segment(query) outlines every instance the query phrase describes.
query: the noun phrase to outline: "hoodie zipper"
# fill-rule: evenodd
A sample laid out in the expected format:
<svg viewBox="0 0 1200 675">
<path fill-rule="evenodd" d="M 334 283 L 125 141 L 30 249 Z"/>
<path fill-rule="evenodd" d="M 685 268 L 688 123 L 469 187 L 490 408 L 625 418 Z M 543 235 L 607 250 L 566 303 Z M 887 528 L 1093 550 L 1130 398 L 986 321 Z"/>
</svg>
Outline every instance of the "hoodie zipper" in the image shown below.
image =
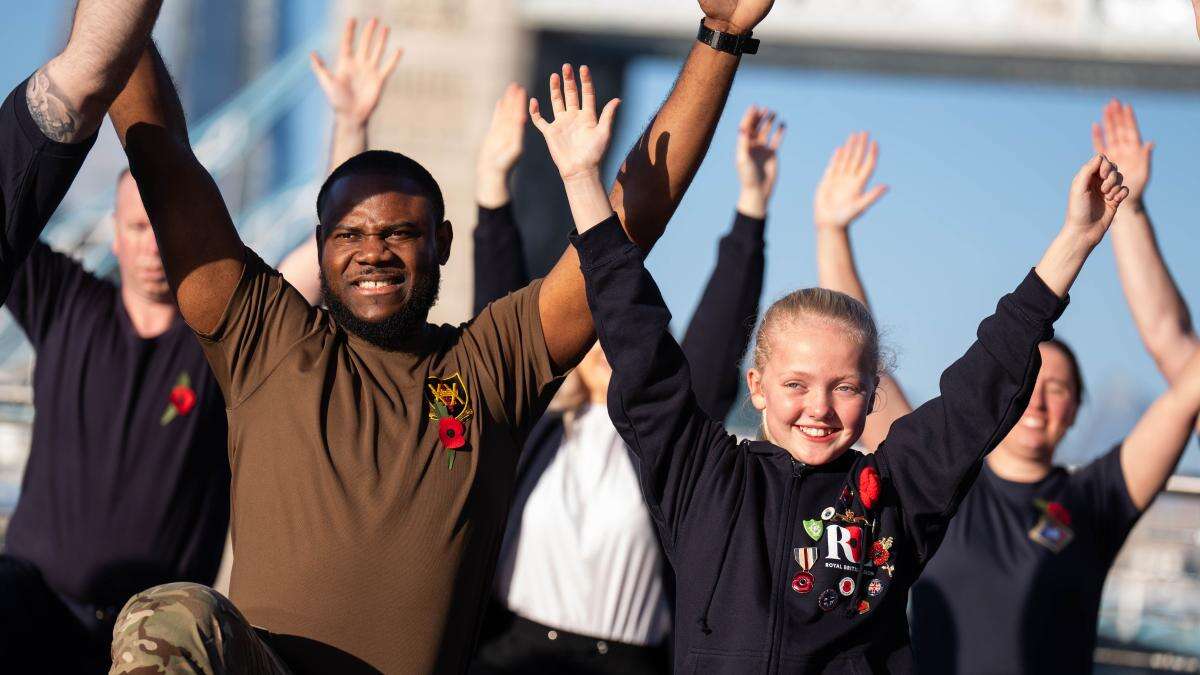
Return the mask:
<svg viewBox="0 0 1200 675">
<path fill-rule="evenodd" d="M 787 570 L 794 523 L 794 495 L 802 481 L 807 465 L 789 456 L 792 470 L 784 500 L 784 528 L 780 536 L 780 561 L 777 575 L 779 579 L 772 623 L 772 638 L 768 655 L 767 674 L 772 675 L 779 672 L 780 664 L 779 653 L 783 627 L 784 612 L 787 602 L 788 579 Z"/>
</svg>

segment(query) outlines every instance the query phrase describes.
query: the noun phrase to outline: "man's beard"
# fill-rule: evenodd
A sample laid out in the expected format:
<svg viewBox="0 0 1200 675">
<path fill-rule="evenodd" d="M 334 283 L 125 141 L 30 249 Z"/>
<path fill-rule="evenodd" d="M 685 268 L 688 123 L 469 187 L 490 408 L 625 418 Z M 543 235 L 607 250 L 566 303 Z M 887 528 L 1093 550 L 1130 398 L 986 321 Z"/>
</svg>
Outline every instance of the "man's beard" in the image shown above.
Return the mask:
<svg viewBox="0 0 1200 675">
<path fill-rule="evenodd" d="M 429 311 L 436 302 L 440 287 L 440 267 L 434 267 L 431 272 L 414 277 L 408 299 L 399 311 L 379 321 L 367 321 L 356 316 L 329 287 L 324 270 L 321 270 L 321 287 L 323 300 L 336 323 L 349 332 L 380 348 L 393 351 L 403 350 L 419 332 L 426 323 Z"/>
</svg>

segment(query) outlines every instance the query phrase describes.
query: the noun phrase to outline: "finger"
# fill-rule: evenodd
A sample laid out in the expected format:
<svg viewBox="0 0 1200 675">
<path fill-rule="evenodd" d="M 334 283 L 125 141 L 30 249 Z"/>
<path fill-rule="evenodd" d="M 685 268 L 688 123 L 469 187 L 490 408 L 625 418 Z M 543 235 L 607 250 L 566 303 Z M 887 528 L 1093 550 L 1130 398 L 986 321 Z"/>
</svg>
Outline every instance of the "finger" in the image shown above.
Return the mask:
<svg viewBox="0 0 1200 675">
<path fill-rule="evenodd" d="M 1135 116 L 1131 105 L 1125 104 L 1121 106 L 1121 116 L 1128 143 L 1141 146 L 1141 139 Z"/>
<path fill-rule="evenodd" d="M 866 134 L 862 132 L 855 134 L 853 152 L 850 158 L 850 166 L 851 170 L 858 171 L 863 163 L 865 151 L 865 144 Z"/>
<path fill-rule="evenodd" d="M 310 65 L 322 89 L 328 92 L 331 86 L 331 76 L 324 61 L 316 51 L 310 52 Z"/>
<path fill-rule="evenodd" d="M 1113 171 L 1108 174 L 1108 176 L 1103 179 L 1100 185 L 1100 191 L 1106 194 L 1110 192 L 1115 188 L 1121 184 L 1121 175 L 1117 172 Z"/>
<path fill-rule="evenodd" d="M 564 64 L 562 69 L 564 90 L 564 99 L 567 110 L 580 110 L 578 85 L 576 79 L 574 69 L 571 64 Z"/>
<path fill-rule="evenodd" d="M 403 48 L 397 48 L 388 60 L 383 70 L 383 76 L 385 80 L 392 74 L 400 61 L 404 53 Z"/>
<path fill-rule="evenodd" d="M 550 75 L 550 93 L 552 106 L 552 110 L 556 118 L 565 112 L 566 108 L 563 100 L 562 83 L 560 76 L 556 73 Z"/>
<path fill-rule="evenodd" d="M 758 110 L 756 105 L 751 105 L 747 107 L 739 124 L 739 136 L 748 136 L 755 127 L 757 123 L 758 115 Z"/>
<path fill-rule="evenodd" d="M 1072 182 L 1072 193 L 1083 193 L 1087 191 L 1088 184 L 1093 176 L 1098 172 L 1102 161 L 1107 161 L 1103 154 L 1098 153 L 1080 168 Z"/>
<path fill-rule="evenodd" d="M 852 133 L 843 144 L 838 149 L 836 170 L 839 172 L 845 171 L 850 161 L 850 157 L 853 145 L 854 137 Z"/>
<path fill-rule="evenodd" d="M 769 140 L 769 136 L 773 129 L 776 116 L 776 111 L 768 110 L 759 124 L 756 142 L 759 145 L 766 145 Z"/>
<path fill-rule="evenodd" d="M 540 112 L 540 106 L 536 98 L 529 99 L 528 111 L 531 119 L 535 127 L 541 132 L 545 134 L 549 128 L 549 124 L 542 116 Z"/>
<path fill-rule="evenodd" d="M 858 209 L 861 213 L 872 206 L 888 192 L 889 187 L 885 185 L 877 185 L 862 196 L 858 202 Z"/>
<path fill-rule="evenodd" d="M 1128 187 L 1123 187 L 1109 200 L 1112 202 L 1113 206 L 1117 206 L 1123 202 L 1129 195 L 1129 191 Z"/>
<path fill-rule="evenodd" d="M 348 59 L 352 56 L 353 46 L 357 24 L 356 18 L 349 18 L 346 22 L 343 32 L 339 48 L 339 59 L 344 60 Z"/>
<path fill-rule="evenodd" d="M 770 141 L 769 146 L 772 151 L 777 151 L 781 145 L 785 136 L 787 126 L 785 122 L 781 121 L 777 127 L 775 132 Z"/>
<path fill-rule="evenodd" d="M 358 42 L 356 50 L 356 58 L 361 61 L 366 61 L 378 26 L 378 19 L 373 17 L 365 24 L 363 32 Z"/>
<path fill-rule="evenodd" d="M 590 70 L 588 66 L 584 65 L 580 67 L 580 74 L 582 97 L 582 110 L 587 113 L 595 114 L 596 106 L 596 99 L 594 85 L 592 80 Z"/>
<path fill-rule="evenodd" d="M 826 169 L 826 175 L 830 175 L 835 173 L 840 172 L 845 160 L 844 159 L 845 150 L 843 146 L 838 146 L 832 153 Z"/>
<path fill-rule="evenodd" d="M 390 35 L 390 27 L 385 25 L 380 30 L 369 57 L 369 61 L 373 67 L 378 68 L 382 61 Z"/>
<path fill-rule="evenodd" d="M 1119 142 L 1118 123 L 1115 116 L 1115 99 L 1106 104 L 1104 109 L 1102 119 L 1104 137 L 1107 144 L 1111 145 Z"/>
<path fill-rule="evenodd" d="M 860 169 L 861 174 L 868 177 L 872 174 L 876 167 L 878 156 L 878 144 L 876 140 L 872 140 L 868 143 L 865 159 Z"/>
<path fill-rule="evenodd" d="M 1091 136 L 1094 150 L 1097 154 L 1101 154 L 1105 151 L 1104 134 L 1102 129 L 1099 123 L 1093 123 L 1091 129 Z"/>
<path fill-rule="evenodd" d="M 1151 163 L 1154 151 L 1156 147 L 1155 143 L 1152 142 L 1145 145 L 1142 150 L 1142 154 L 1148 166 Z"/>
<path fill-rule="evenodd" d="M 608 133 L 611 133 L 612 128 L 614 121 L 616 112 L 621 102 L 620 99 L 614 98 L 607 103 L 602 111 L 598 121 L 598 126 L 603 129 Z"/>
</svg>

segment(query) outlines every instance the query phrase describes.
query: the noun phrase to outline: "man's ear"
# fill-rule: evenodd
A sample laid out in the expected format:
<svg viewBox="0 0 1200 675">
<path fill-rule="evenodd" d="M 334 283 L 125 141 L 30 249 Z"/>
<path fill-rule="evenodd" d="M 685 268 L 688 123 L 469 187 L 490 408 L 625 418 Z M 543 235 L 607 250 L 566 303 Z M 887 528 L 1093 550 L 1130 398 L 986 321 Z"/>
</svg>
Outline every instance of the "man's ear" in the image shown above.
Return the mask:
<svg viewBox="0 0 1200 675">
<path fill-rule="evenodd" d="M 453 228 L 450 221 L 444 220 L 436 229 L 435 237 L 438 255 L 438 264 L 444 266 L 448 262 L 453 239 Z"/>
</svg>

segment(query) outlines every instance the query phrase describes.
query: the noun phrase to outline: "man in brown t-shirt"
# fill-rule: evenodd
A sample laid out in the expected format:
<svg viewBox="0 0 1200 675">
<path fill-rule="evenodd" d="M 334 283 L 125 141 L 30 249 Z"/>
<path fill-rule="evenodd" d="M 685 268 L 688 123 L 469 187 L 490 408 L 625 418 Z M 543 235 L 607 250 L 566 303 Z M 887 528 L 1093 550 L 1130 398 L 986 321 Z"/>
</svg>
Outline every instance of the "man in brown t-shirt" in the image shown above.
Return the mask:
<svg viewBox="0 0 1200 675">
<path fill-rule="evenodd" d="M 235 559 L 229 601 L 201 585 L 175 584 L 149 590 L 129 601 L 115 630 L 113 672 L 188 667 L 206 672 L 463 672 L 470 658 L 509 507 L 517 455 L 529 427 L 544 410 L 556 376 L 575 364 L 594 339 L 577 256 L 570 247 L 546 278 L 494 303 L 466 325 L 434 327 L 425 323 L 453 237 L 436 182 L 417 163 L 395 153 L 363 153 L 340 166 L 323 186 L 318 202 L 321 274 L 327 309 L 314 308 L 241 243 L 213 181 L 193 156 L 176 94 L 157 54 L 150 48 L 110 112 L 153 222 L 166 270 L 184 317 L 200 337 L 229 407 Z M 738 63 L 741 40 L 768 12 L 772 0 L 704 1 L 706 27 L 731 35 L 718 48 L 696 43 L 668 100 L 626 160 L 610 199 L 630 235 L 647 249 L 662 232 L 706 150 Z M 572 71 L 564 65 L 566 98 L 578 97 Z"/>
</svg>

